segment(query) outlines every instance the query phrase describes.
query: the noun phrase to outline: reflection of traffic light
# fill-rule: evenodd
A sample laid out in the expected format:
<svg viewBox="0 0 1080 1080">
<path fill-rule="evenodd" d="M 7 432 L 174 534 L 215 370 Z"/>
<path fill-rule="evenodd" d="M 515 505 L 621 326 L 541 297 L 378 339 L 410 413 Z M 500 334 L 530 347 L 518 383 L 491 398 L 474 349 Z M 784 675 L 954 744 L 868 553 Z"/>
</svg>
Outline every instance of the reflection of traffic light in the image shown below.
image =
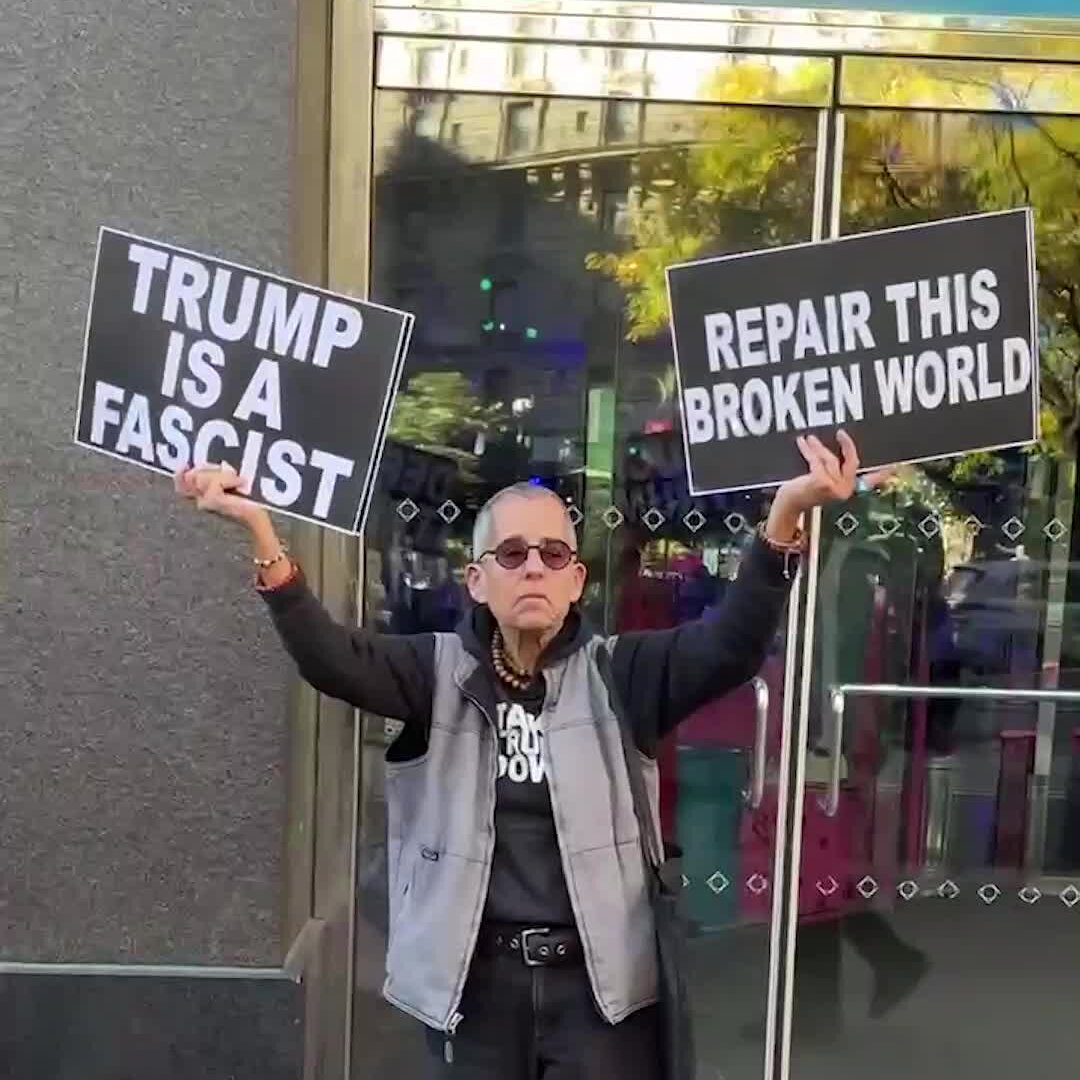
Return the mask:
<svg viewBox="0 0 1080 1080">
<path fill-rule="evenodd" d="M 485 275 L 480 281 L 480 291 L 488 296 L 488 308 L 486 316 L 480 325 L 484 334 L 491 334 L 495 332 L 497 325 L 496 310 L 497 296 L 499 291 L 491 277 Z"/>
<path fill-rule="evenodd" d="M 515 280 L 496 280 L 486 275 L 481 278 L 479 283 L 480 291 L 487 295 L 487 311 L 479 326 L 485 336 L 502 335 L 508 344 L 512 342 L 533 342 L 538 340 L 540 336 L 539 328 L 533 326 L 520 327 L 516 325 L 508 325 L 505 309 L 501 314 L 498 307 L 501 294 L 518 286 Z"/>
</svg>

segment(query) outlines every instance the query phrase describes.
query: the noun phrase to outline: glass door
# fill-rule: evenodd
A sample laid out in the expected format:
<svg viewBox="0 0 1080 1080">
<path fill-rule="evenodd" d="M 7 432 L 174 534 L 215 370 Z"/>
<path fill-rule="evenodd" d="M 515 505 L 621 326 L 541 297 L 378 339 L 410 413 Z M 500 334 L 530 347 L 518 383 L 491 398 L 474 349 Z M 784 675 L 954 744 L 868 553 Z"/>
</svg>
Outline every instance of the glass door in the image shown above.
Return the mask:
<svg viewBox="0 0 1080 1080">
<path fill-rule="evenodd" d="M 1080 1050 L 1075 1004 L 1080 947 L 1080 646 L 1076 481 L 1080 349 L 1080 121 L 1075 68 L 945 62 L 887 62 L 863 58 L 843 63 L 834 228 L 845 233 L 1028 204 L 1036 213 L 1042 360 L 1042 442 L 1030 451 L 978 455 L 900 470 L 884 489 L 823 516 L 805 690 L 795 735 L 806 756 L 797 784 L 803 823 L 787 910 L 796 931 L 787 944 L 784 1023 L 791 1032 L 779 1075 L 808 1079 L 867 1074 L 878 1078 L 1059 1075 L 1074 1071 Z"/>
<path fill-rule="evenodd" d="M 671 630 L 690 620 L 715 616 L 770 493 L 692 500 L 685 483 L 663 268 L 679 259 L 810 239 L 821 234 L 824 187 L 823 137 L 833 90 L 831 60 L 512 43 L 382 38 L 379 44 L 375 123 L 373 298 L 416 312 L 417 321 L 367 535 L 366 623 L 398 633 L 452 631 L 466 604 L 462 583 L 476 510 L 497 488 L 525 478 L 549 487 L 570 505 L 590 579 L 582 607 L 597 629 L 609 633 Z M 783 627 L 757 679 L 722 699 L 704 703 L 659 747 L 664 831 L 685 849 L 687 910 L 693 926 L 690 962 L 702 1076 L 758 1080 L 773 1067 L 763 1018 L 776 1002 L 777 859 L 787 830 L 790 699 L 785 693 L 787 642 L 797 639 Z M 422 1076 L 427 1049 L 420 1026 L 379 1001 L 386 936 L 383 754 L 397 730 L 377 718 L 364 722 L 354 999 L 356 1075 Z"/>
</svg>

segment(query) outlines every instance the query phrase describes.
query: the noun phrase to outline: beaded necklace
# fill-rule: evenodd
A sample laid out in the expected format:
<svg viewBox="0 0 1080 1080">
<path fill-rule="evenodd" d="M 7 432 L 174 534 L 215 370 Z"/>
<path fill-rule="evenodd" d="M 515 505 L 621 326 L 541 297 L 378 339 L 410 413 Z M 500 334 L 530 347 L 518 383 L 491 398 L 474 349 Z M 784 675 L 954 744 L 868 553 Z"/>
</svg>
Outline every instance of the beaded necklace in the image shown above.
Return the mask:
<svg viewBox="0 0 1080 1080">
<path fill-rule="evenodd" d="M 517 667 L 511 659 L 506 654 L 504 640 L 500 629 L 496 628 L 492 636 L 491 649 L 491 658 L 494 669 L 499 678 L 508 685 L 520 691 L 526 690 L 533 683 L 533 675 Z"/>
</svg>

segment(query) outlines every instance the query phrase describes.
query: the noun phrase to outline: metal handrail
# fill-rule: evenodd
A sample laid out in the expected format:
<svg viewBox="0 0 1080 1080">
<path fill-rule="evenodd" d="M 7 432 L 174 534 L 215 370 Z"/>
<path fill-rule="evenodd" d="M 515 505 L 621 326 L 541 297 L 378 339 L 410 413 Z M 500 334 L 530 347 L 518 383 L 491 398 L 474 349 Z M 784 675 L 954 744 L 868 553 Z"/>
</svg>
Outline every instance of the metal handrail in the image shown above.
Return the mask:
<svg viewBox="0 0 1080 1080">
<path fill-rule="evenodd" d="M 827 816 L 835 816 L 838 811 L 841 776 L 841 759 L 846 701 L 850 697 L 872 697 L 898 699 L 925 698 L 1041 702 L 1080 702 L 1080 690 L 1048 690 L 987 687 L 901 685 L 897 684 L 853 684 L 836 685 L 830 692 L 833 721 L 829 786 L 822 806 Z"/>
<path fill-rule="evenodd" d="M 768 720 L 768 713 L 770 698 L 768 684 L 762 677 L 758 676 L 752 680 L 755 694 L 755 736 L 750 797 L 750 807 L 757 810 L 763 802 L 765 788 Z"/>
</svg>

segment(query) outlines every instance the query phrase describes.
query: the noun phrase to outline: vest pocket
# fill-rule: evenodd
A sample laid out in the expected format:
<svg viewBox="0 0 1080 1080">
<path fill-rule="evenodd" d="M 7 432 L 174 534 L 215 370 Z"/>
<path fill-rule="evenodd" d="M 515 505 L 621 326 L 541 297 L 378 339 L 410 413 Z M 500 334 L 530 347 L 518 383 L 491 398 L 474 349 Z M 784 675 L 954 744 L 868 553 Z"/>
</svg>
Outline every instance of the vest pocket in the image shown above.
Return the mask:
<svg viewBox="0 0 1080 1080">
<path fill-rule="evenodd" d="M 413 843 L 410 854 L 413 868 L 408 894 L 403 903 L 387 952 L 388 985 L 394 1001 L 404 1003 L 421 1016 L 432 1017 L 440 1023 L 449 1018 L 455 991 L 466 973 L 471 929 L 482 907 L 482 889 L 485 871 L 483 862 L 462 857 L 446 849 L 427 848 L 437 859 L 423 856 L 424 846 Z"/>
<path fill-rule="evenodd" d="M 413 891 L 417 872 L 417 865 L 420 861 L 417 855 L 406 850 L 402 856 L 397 879 L 392 885 L 392 891 L 390 895 L 390 905 L 389 940 L 393 939 L 396 930 L 409 905 L 410 895 Z"/>
<path fill-rule="evenodd" d="M 437 849 L 424 845 L 403 857 L 402 862 L 407 864 L 407 874 L 401 876 L 395 891 L 397 901 L 391 925 L 391 933 L 403 914 L 412 907 L 418 881 L 433 864 L 439 862 L 441 855 Z"/>
</svg>

